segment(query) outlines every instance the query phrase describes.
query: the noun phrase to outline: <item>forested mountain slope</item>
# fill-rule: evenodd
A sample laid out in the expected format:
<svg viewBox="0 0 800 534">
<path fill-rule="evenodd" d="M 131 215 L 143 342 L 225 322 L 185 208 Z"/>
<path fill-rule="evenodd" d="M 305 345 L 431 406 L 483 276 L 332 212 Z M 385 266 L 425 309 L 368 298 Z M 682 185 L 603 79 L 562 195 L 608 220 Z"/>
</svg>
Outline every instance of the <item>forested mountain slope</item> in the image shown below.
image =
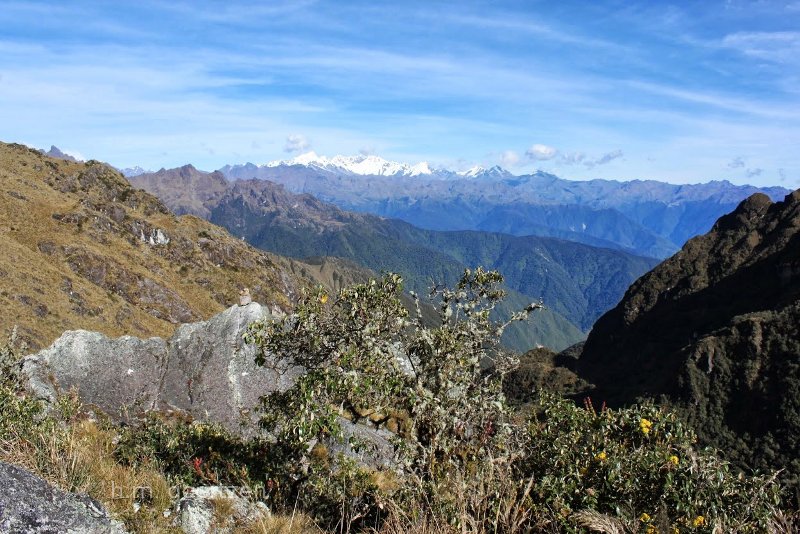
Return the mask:
<svg viewBox="0 0 800 534">
<path fill-rule="evenodd" d="M 681 251 L 635 282 L 618 305 L 598 320 L 588 338 L 577 363 L 578 374 L 598 387 L 594 398 L 608 401 L 613 405 L 631 403 L 641 396 L 663 397 L 680 406 L 706 443 L 716 444 L 744 465 L 786 468 L 790 478 L 800 475 L 800 286 L 800 190 L 790 194 L 781 202 L 773 203 L 766 195 L 756 194 L 742 202 L 735 211 L 720 218 L 709 233 L 689 240 Z"/>
</svg>

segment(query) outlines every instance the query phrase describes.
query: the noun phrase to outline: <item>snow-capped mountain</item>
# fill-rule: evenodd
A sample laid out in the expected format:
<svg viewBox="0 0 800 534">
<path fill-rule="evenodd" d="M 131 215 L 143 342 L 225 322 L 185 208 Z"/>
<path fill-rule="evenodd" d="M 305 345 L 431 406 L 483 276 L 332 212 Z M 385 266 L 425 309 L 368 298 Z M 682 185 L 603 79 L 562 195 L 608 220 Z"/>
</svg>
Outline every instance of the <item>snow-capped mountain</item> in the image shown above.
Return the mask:
<svg viewBox="0 0 800 534">
<path fill-rule="evenodd" d="M 488 169 L 481 166 L 476 166 L 467 170 L 454 173 L 462 178 L 489 178 L 502 179 L 514 176 L 511 173 L 499 166 L 494 166 Z"/>
<path fill-rule="evenodd" d="M 144 169 L 139 166 L 135 166 L 131 168 L 124 168 L 118 169 L 123 175 L 128 178 L 138 176 L 144 174 L 153 172 L 154 171 Z"/>
<path fill-rule="evenodd" d="M 318 155 L 314 152 L 308 152 L 289 160 L 279 160 L 269 162 L 258 167 L 275 167 L 299 165 L 339 173 L 359 175 L 396 176 L 410 176 L 431 175 L 435 173 L 426 162 L 421 162 L 414 165 L 390 161 L 374 155 L 344 156 L 337 156 L 330 158 Z"/>
</svg>

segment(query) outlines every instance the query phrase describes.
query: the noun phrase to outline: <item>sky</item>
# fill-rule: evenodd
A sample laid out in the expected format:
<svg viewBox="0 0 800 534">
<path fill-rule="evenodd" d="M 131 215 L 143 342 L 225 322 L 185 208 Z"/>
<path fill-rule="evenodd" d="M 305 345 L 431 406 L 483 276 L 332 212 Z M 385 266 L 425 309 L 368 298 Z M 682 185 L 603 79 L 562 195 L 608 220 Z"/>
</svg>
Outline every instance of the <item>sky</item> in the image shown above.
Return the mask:
<svg viewBox="0 0 800 534">
<path fill-rule="evenodd" d="M 329 1 L 295 0 L 282 2 L 82 1 L 0 1 L 0 140 L 44 148 L 54 145 L 76 156 L 106 161 L 118 167 L 169 168 L 189 163 L 209 171 L 230 164 L 288 159 L 310 150 L 325 156 L 371 154 L 411 164 L 421 161 L 455 170 L 499 164 L 517 175 L 540 169 L 570 179 L 655 179 L 678 184 L 727 179 L 734 182 L 800 188 L 800 1 L 558 1 Z"/>
</svg>

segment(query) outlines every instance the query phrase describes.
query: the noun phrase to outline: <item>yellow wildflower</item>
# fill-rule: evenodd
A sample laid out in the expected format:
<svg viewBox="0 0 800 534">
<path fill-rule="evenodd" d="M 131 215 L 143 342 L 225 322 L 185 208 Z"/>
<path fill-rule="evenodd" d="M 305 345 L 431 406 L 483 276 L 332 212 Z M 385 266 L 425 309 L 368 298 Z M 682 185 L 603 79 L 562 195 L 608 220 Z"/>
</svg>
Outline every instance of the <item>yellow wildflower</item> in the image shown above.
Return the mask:
<svg viewBox="0 0 800 534">
<path fill-rule="evenodd" d="M 328 299 L 328 295 L 323 293 L 320 297 L 319 301 L 323 304 L 327 303 Z"/>
<path fill-rule="evenodd" d="M 639 518 L 639 520 L 642 522 L 647 523 L 651 521 L 651 516 L 648 515 L 650 514 L 644 513 L 643 512 Z"/>
<path fill-rule="evenodd" d="M 700 515 L 693 520 L 693 526 L 696 527 L 704 526 L 705 524 L 705 520 L 704 516 Z"/>
<path fill-rule="evenodd" d="M 607 455 L 605 451 L 602 451 L 595 455 L 595 459 L 601 462 L 606 460 L 607 459 Z"/>
<path fill-rule="evenodd" d="M 655 526 L 651 524 L 646 527 L 645 534 L 657 534 L 657 530 Z"/>
<path fill-rule="evenodd" d="M 640 429 L 642 433 L 646 435 L 647 434 L 651 431 L 652 426 L 652 422 L 647 419 L 643 418 L 640 422 Z"/>
<path fill-rule="evenodd" d="M 675 455 L 671 455 L 669 458 L 670 463 L 671 463 L 676 466 L 679 464 L 679 458 Z"/>
</svg>

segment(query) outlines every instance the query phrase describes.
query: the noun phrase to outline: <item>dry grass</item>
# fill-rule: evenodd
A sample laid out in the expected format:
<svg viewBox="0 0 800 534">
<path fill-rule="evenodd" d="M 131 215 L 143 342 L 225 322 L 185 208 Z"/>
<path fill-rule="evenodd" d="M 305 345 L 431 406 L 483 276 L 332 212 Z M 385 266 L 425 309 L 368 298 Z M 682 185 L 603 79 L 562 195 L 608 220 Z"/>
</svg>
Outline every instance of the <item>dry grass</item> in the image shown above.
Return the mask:
<svg viewBox="0 0 800 534">
<path fill-rule="evenodd" d="M 325 532 L 317 526 L 311 518 L 300 513 L 289 515 L 271 515 L 268 517 L 261 518 L 256 521 L 237 530 L 240 534 L 320 534 Z"/>
<path fill-rule="evenodd" d="M 52 484 L 67 491 L 87 494 L 100 502 L 117 518 L 125 522 L 127 527 L 134 532 L 171 532 L 171 519 L 164 516 L 165 510 L 171 510 L 172 502 L 169 483 L 158 470 L 146 467 L 134 468 L 122 465 L 113 457 L 115 433 L 101 428 L 93 421 L 85 420 L 76 422 L 54 432 L 40 431 L 24 439 L 5 440 L 0 449 L 0 459 L 23 467 L 39 475 Z"/>
<path fill-rule="evenodd" d="M 592 510 L 585 510 L 572 515 L 577 524 L 593 532 L 600 532 L 606 534 L 626 534 L 629 532 L 620 520 Z"/>
</svg>

